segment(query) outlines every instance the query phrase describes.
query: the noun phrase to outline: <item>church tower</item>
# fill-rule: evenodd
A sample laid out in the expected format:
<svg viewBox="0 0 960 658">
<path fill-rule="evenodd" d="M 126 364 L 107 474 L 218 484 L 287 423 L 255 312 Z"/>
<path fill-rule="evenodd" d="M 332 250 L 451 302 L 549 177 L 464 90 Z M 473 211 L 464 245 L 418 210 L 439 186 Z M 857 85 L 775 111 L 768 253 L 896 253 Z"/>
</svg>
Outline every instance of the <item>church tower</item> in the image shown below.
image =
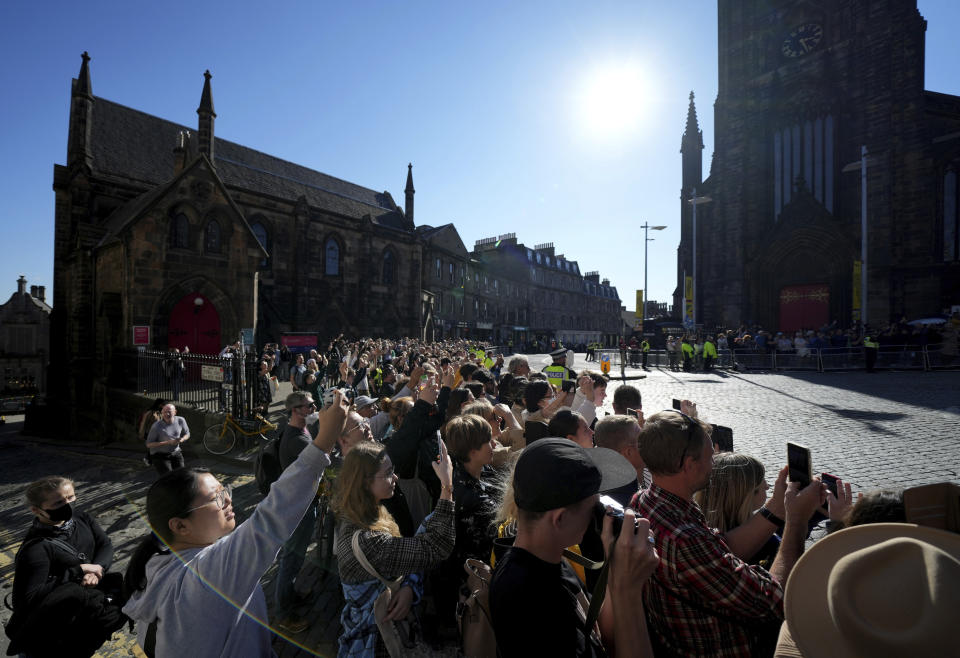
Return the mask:
<svg viewBox="0 0 960 658">
<path fill-rule="evenodd" d="M 88 63 L 90 58 L 85 50 L 82 54 L 82 63 L 79 75 L 72 83 L 71 108 L 69 126 L 67 163 L 69 168 L 74 169 L 81 167 L 88 171 L 92 169 L 93 161 L 91 139 L 94 100 Z"/>
<path fill-rule="evenodd" d="M 702 179 L 702 152 L 704 148 L 702 132 L 699 128 L 694 98 L 694 92 L 690 91 L 689 103 L 685 129 L 682 138 L 680 151 L 682 155 L 682 195 L 688 199 L 690 191 L 694 188 L 700 186 Z"/>
</svg>

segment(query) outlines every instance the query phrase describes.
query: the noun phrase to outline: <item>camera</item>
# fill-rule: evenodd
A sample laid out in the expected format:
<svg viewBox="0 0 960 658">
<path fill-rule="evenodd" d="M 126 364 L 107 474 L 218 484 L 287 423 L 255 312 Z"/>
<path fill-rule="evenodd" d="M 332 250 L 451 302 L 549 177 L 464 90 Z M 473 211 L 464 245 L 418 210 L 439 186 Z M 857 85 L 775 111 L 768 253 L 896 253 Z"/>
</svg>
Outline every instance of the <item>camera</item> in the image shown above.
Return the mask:
<svg viewBox="0 0 960 658">
<path fill-rule="evenodd" d="M 618 537 L 621 531 L 624 518 L 624 506 L 611 497 L 606 495 L 601 495 L 594 511 L 594 521 L 598 534 L 602 533 L 604 516 L 610 516 L 613 520 L 613 534 L 614 538 Z"/>
</svg>

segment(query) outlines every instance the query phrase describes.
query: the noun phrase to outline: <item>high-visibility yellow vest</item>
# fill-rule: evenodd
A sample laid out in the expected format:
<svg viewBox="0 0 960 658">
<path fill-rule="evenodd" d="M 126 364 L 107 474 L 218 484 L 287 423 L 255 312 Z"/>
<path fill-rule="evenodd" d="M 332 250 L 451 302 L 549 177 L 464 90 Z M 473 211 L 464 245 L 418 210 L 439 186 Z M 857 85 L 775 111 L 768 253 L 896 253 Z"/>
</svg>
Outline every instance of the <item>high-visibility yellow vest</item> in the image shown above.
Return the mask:
<svg viewBox="0 0 960 658">
<path fill-rule="evenodd" d="M 544 368 L 543 371 L 546 375 L 549 382 L 555 387 L 559 388 L 566 377 L 568 371 L 564 366 L 556 365 L 552 365 Z"/>
<path fill-rule="evenodd" d="M 863 344 L 864 348 L 872 348 L 876 349 L 880 346 L 878 343 L 873 341 L 871 337 L 864 337 Z"/>
<path fill-rule="evenodd" d="M 693 356 L 694 352 L 693 346 L 686 342 L 681 343 L 681 348 L 684 354 L 689 356 Z"/>
<path fill-rule="evenodd" d="M 705 357 L 717 358 L 717 351 L 713 343 L 707 340 L 704 344 L 703 353 Z"/>
</svg>

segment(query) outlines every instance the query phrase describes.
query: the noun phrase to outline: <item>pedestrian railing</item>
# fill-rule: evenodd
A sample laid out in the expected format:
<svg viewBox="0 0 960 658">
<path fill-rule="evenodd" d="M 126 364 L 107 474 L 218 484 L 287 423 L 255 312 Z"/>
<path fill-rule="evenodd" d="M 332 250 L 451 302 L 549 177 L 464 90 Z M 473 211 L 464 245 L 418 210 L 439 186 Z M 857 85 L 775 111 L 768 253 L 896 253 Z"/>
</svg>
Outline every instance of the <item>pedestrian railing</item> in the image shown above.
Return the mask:
<svg viewBox="0 0 960 658">
<path fill-rule="evenodd" d="M 130 371 L 131 360 L 135 362 L 135 379 L 129 371 L 127 379 L 116 382 L 120 386 L 131 388 L 142 394 L 175 402 L 182 402 L 210 412 L 229 412 L 239 418 L 248 417 L 256 404 L 255 391 L 258 363 L 257 355 L 250 353 L 233 357 L 198 354 L 180 354 L 150 350 L 139 350 L 135 352 L 123 352 L 115 355 L 115 361 L 122 369 Z"/>
<path fill-rule="evenodd" d="M 832 347 L 820 350 L 820 355 L 821 371 L 837 371 L 857 369 L 859 370 L 864 369 L 865 365 L 864 350 L 861 348 Z"/>
<path fill-rule="evenodd" d="M 820 351 L 816 349 L 805 349 L 807 350 L 792 352 L 776 352 L 773 354 L 774 360 L 774 368 L 778 370 L 795 370 L 820 371 Z"/>
<path fill-rule="evenodd" d="M 911 345 L 886 345 L 879 348 L 877 352 L 877 358 L 873 368 L 878 369 L 915 370 L 928 370 L 923 346 Z"/>
<path fill-rule="evenodd" d="M 956 349 L 946 351 L 945 353 L 943 344 L 932 344 L 925 347 L 925 353 L 927 360 L 927 368 L 931 370 L 953 370 L 960 369 L 960 355 L 956 354 Z"/>
</svg>

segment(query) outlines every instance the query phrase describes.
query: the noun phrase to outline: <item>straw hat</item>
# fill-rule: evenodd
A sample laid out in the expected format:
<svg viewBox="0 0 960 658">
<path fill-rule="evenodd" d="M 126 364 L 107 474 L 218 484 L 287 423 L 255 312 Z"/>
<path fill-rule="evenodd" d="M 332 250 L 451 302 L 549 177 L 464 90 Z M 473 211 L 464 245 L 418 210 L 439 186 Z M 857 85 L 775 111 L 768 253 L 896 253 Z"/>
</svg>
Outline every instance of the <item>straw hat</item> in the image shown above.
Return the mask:
<svg viewBox="0 0 960 658">
<path fill-rule="evenodd" d="M 797 647 L 805 658 L 840 658 L 868 656 L 960 656 L 956 632 L 960 613 L 960 534 L 911 524 L 885 523 L 858 526 L 842 530 L 819 541 L 797 562 L 788 580 L 784 607 L 786 619 Z"/>
</svg>

